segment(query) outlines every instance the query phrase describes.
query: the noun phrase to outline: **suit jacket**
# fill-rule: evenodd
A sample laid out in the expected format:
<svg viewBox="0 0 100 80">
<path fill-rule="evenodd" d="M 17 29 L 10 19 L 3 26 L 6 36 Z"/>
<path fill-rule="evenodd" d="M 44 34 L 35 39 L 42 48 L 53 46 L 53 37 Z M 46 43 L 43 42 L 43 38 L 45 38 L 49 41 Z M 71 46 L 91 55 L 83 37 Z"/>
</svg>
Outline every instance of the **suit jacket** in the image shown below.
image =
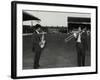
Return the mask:
<svg viewBox="0 0 100 80">
<path fill-rule="evenodd" d="M 82 33 L 81 38 L 82 44 L 85 50 L 86 50 L 88 46 L 87 43 L 87 32 L 86 31 Z"/>
<path fill-rule="evenodd" d="M 40 51 L 39 52 L 41 51 L 41 48 L 39 44 L 41 40 L 40 37 L 40 35 L 36 33 L 38 32 L 35 31 L 32 36 L 32 43 L 33 47 L 32 50 L 36 52 Z"/>
</svg>

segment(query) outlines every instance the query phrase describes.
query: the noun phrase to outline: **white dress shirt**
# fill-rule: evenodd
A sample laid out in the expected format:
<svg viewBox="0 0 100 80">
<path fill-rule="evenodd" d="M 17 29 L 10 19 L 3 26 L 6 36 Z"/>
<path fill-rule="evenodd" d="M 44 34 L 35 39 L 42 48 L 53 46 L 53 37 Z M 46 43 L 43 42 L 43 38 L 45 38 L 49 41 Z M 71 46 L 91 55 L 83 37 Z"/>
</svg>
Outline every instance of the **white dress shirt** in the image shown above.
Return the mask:
<svg viewBox="0 0 100 80">
<path fill-rule="evenodd" d="M 78 36 L 77 42 L 81 43 L 81 33 L 79 33 Z"/>
</svg>

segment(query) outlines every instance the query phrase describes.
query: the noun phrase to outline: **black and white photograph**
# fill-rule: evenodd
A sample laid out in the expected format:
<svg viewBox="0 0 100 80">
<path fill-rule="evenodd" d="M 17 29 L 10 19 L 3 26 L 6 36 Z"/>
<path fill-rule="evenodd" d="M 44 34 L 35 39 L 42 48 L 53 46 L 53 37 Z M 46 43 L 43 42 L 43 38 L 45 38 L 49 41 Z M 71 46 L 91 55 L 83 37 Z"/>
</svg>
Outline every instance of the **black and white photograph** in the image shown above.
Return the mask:
<svg viewBox="0 0 100 80">
<path fill-rule="evenodd" d="M 13 7 L 12 10 L 13 17 L 12 15 L 12 37 L 13 43 L 12 47 L 14 47 L 12 51 L 12 60 L 13 58 L 12 65 L 13 69 L 12 70 L 12 76 L 13 78 L 20 77 L 42 77 L 58 75 L 58 76 L 63 75 L 85 74 L 97 73 L 97 48 L 96 44 L 97 35 L 96 31 L 97 27 L 97 7 L 95 6 L 87 6 L 75 5 L 55 4 L 44 3 L 20 2 L 15 2 L 17 1 L 11 3 Z"/>
<path fill-rule="evenodd" d="M 83 13 L 59 12 L 33 11 L 24 10 L 23 13 L 23 69 L 38 69 L 47 68 L 72 67 L 78 67 L 91 66 L 91 51 L 90 53 L 91 47 L 90 48 L 91 43 L 91 37 L 90 39 L 91 33 L 91 14 L 87 13 Z"/>
</svg>

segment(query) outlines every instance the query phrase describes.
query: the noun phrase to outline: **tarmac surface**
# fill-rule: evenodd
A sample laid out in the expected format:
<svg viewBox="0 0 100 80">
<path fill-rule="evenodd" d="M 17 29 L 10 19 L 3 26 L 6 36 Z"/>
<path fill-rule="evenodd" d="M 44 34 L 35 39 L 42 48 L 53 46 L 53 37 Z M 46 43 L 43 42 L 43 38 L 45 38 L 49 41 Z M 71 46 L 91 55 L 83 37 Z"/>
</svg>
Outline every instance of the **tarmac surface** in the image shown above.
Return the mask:
<svg viewBox="0 0 100 80">
<path fill-rule="evenodd" d="M 45 68 L 53 68 L 68 67 L 77 67 L 77 55 L 76 50 L 75 43 L 74 39 L 72 39 L 68 42 L 65 42 L 65 38 L 68 36 L 65 34 L 54 33 L 52 34 L 53 33 L 45 35 L 46 41 L 46 45 L 42 52 L 40 60 L 40 69 Z M 23 69 L 33 69 L 34 57 L 34 52 L 32 52 L 32 40 L 31 35 L 26 35 L 28 36 L 23 36 Z M 88 37 L 88 50 L 86 51 L 86 55 L 85 64 L 86 66 L 90 66 L 91 65 L 91 61 L 89 60 L 91 60 L 90 45 L 90 37 Z"/>
</svg>

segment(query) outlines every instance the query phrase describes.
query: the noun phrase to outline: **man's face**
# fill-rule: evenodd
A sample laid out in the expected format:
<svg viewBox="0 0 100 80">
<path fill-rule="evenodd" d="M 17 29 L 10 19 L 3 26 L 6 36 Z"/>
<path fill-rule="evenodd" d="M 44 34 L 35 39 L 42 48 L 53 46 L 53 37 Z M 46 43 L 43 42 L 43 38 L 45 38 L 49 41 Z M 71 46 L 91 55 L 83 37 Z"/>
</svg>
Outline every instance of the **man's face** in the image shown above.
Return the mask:
<svg viewBox="0 0 100 80">
<path fill-rule="evenodd" d="M 81 27 L 79 27 L 78 30 L 81 31 Z"/>
<path fill-rule="evenodd" d="M 39 28 L 36 30 L 40 32 L 41 29 Z"/>
</svg>

